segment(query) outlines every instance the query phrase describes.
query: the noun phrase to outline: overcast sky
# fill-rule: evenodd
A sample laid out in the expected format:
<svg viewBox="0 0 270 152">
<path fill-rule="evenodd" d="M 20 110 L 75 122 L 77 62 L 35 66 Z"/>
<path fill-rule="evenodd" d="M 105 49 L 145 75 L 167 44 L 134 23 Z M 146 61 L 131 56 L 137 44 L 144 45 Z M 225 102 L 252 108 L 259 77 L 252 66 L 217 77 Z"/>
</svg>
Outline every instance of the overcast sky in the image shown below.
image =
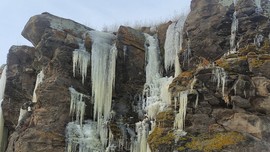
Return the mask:
<svg viewBox="0 0 270 152">
<path fill-rule="evenodd" d="M 101 31 L 105 25 L 111 26 L 117 24 L 127 24 L 133 25 L 137 23 L 143 23 L 156 22 L 159 20 L 168 20 L 176 15 L 189 10 L 190 2 L 192 0 L 80 0 L 76 1 L 72 0 L 1 0 L 0 7 L 0 57 L 0 65 L 6 63 L 6 58 L 9 48 L 13 45 L 32 45 L 28 41 L 21 36 L 21 32 L 29 19 L 32 16 L 46 12 L 62 17 L 71 19 L 75 21 Z"/>
</svg>

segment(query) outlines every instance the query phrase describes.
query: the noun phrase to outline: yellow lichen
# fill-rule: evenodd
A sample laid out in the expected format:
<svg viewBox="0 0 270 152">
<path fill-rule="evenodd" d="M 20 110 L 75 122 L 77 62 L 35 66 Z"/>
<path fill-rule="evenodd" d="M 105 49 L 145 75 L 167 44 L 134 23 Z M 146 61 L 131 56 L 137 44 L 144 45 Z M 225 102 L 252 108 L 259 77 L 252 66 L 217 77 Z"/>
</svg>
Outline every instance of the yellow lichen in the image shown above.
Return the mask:
<svg viewBox="0 0 270 152">
<path fill-rule="evenodd" d="M 185 149 L 185 147 L 183 146 L 181 146 L 176 149 L 179 151 L 184 151 Z"/>
<path fill-rule="evenodd" d="M 226 132 L 224 133 L 208 134 L 200 135 L 197 137 L 191 137 L 192 141 L 187 143 L 185 146 L 189 149 L 201 151 L 206 152 L 208 152 L 220 150 L 227 146 L 232 145 L 239 143 L 245 139 L 243 135 L 237 132 Z"/>
<path fill-rule="evenodd" d="M 257 59 L 253 58 L 255 59 L 250 59 L 249 61 L 249 65 L 252 67 L 259 67 L 265 62 L 262 60 Z"/>
<path fill-rule="evenodd" d="M 174 143 L 175 136 L 173 132 L 174 131 L 169 130 L 169 131 L 164 128 L 156 127 L 153 132 L 149 135 L 148 140 L 148 142 L 152 150 L 157 149 L 158 149 L 159 146 L 166 145 L 170 145 Z"/>
<path fill-rule="evenodd" d="M 248 45 L 245 47 L 240 48 L 238 52 L 240 56 L 245 56 L 246 55 L 250 52 L 256 52 L 257 54 L 258 51 L 255 45 L 253 44 L 249 44 L 251 45 Z"/>
<path fill-rule="evenodd" d="M 270 47 L 269 40 L 265 40 L 263 45 L 261 49 L 261 52 L 265 53 L 269 53 L 270 51 Z"/>
</svg>

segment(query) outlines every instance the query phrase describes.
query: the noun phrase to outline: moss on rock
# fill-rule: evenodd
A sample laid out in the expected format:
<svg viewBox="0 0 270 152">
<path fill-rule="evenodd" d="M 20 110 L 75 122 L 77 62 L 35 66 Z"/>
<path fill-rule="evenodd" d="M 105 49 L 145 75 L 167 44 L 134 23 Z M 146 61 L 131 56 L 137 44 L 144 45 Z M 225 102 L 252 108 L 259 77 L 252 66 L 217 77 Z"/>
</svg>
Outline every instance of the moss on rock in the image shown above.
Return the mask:
<svg viewBox="0 0 270 152">
<path fill-rule="evenodd" d="M 235 145 L 245 140 L 245 138 L 241 133 L 235 132 L 219 132 L 221 133 L 209 134 L 201 134 L 197 136 L 190 136 L 191 141 L 186 143 L 185 146 L 183 146 L 181 145 L 178 149 L 179 151 L 183 151 L 187 149 L 190 149 L 195 151 L 199 151 L 208 152 L 217 151 L 223 149 L 228 146 L 233 145 Z"/>
<path fill-rule="evenodd" d="M 168 127 L 172 128 L 174 123 L 175 116 L 173 110 L 167 110 L 169 111 L 165 111 L 158 113 L 158 114 L 156 118 L 157 126 L 163 128 L 168 128 Z"/>
<path fill-rule="evenodd" d="M 153 132 L 149 135 L 148 140 L 148 144 L 149 144 L 152 151 L 156 151 L 160 147 L 165 146 L 169 146 L 173 144 L 175 139 L 174 131 L 170 130 L 164 128 L 156 127 Z"/>
</svg>

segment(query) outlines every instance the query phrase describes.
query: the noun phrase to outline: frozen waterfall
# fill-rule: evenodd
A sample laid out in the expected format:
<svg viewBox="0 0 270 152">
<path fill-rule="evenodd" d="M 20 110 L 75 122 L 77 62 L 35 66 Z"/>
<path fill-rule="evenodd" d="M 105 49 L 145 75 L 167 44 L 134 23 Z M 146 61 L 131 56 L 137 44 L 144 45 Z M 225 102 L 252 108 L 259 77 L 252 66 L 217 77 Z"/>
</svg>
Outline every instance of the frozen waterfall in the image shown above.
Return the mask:
<svg viewBox="0 0 270 152">
<path fill-rule="evenodd" d="M 159 59 L 160 51 L 158 45 L 158 41 L 156 35 L 154 37 L 149 35 L 150 34 L 145 34 L 146 41 L 145 43 L 145 47 L 147 51 L 146 54 L 146 61 L 148 61 L 146 67 L 147 74 L 146 75 L 146 84 L 148 84 L 152 83 L 157 79 L 161 77 L 160 74 L 160 66 Z"/>
<path fill-rule="evenodd" d="M 173 22 L 168 28 L 166 33 L 165 46 L 164 44 L 165 53 L 164 62 L 165 70 L 167 71 L 173 67 L 175 68 L 175 76 L 179 75 L 181 71 L 178 54 L 182 50 L 183 36 L 183 32 L 182 34 L 185 18 L 180 18 L 177 22 Z"/>
<path fill-rule="evenodd" d="M 231 29 L 230 45 L 230 52 L 229 50 L 228 55 L 231 54 L 236 53 L 237 44 L 236 42 L 236 38 L 238 27 L 237 11 L 235 10 L 233 14 Z M 236 7 L 237 1 L 238 0 L 234 0 L 234 7 Z"/>
<path fill-rule="evenodd" d="M 7 66 L 5 66 L 2 72 L 0 80 L 0 151 L 3 151 L 4 147 L 4 141 L 5 143 L 4 139 L 5 141 L 4 136 L 4 121 L 2 107 L 2 103 L 4 99 L 4 95 L 6 83 L 6 74 Z"/>
<path fill-rule="evenodd" d="M 108 131 L 107 126 L 107 122 L 110 118 L 111 110 L 112 98 L 112 94 L 115 81 L 115 71 L 116 65 L 117 49 L 114 43 L 116 36 L 112 34 L 96 31 L 90 31 L 89 33 L 91 37 L 93 43 L 92 44 L 91 64 L 92 68 L 91 67 L 92 81 L 92 99 L 94 103 L 94 119 L 97 119 L 98 124 L 98 130 L 101 140 L 103 147 L 107 146 Z"/>
<path fill-rule="evenodd" d="M 156 117 L 159 112 L 164 111 L 171 99 L 171 95 L 168 89 L 170 83 L 172 82 L 173 78 L 161 77 L 160 68 L 160 61 L 159 63 L 160 55 L 157 37 L 155 36 L 151 36 L 145 33 L 146 43 L 145 41 L 146 55 L 146 61 L 145 59 L 146 66 L 145 71 L 146 69 L 146 82 L 144 86 L 144 90 L 143 93 L 145 97 L 141 99 L 142 105 L 142 110 L 146 113 L 146 117 L 141 121 L 136 123 L 136 134 L 137 132 L 136 140 L 132 140 L 131 152 L 150 152 L 150 149 L 147 143 L 147 139 L 149 134 L 155 127 L 154 123 Z"/>
<path fill-rule="evenodd" d="M 43 70 L 41 70 L 39 74 L 37 76 L 35 86 L 33 93 L 33 95 L 32 102 L 36 103 L 37 101 L 36 90 L 40 83 L 41 84 L 43 82 L 44 76 Z"/>
</svg>

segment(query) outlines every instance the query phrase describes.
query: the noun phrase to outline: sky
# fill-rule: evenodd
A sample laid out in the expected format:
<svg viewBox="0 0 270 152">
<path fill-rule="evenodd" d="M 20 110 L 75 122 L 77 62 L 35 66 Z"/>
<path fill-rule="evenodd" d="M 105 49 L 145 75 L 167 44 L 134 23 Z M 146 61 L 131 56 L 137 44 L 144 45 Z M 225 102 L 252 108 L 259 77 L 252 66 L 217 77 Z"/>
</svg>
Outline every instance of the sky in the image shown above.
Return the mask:
<svg viewBox="0 0 270 152">
<path fill-rule="evenodd" d="M 32 44 L 21 36 L 21 33 L 23 29 L 30 17 L 44 12 L 48 12 L 57 16 L 70 19 L 95 29 L 102 30 L 105 26 L 112 27 L 115 25 L 127 24 L 132 25 L 136 24 L 155 23 L 161 21 L 170 20 L 179 14 L 188 12 L 189 10 L 191 0 L 79 0 L 77 1 L 71 0 L 9 0 L 1 0 L 0 7 L 0 65 L 6 63 L 6 59 L 9 48 L 13 45 L 27 45 L 32 46 Z"/>
</svg>

